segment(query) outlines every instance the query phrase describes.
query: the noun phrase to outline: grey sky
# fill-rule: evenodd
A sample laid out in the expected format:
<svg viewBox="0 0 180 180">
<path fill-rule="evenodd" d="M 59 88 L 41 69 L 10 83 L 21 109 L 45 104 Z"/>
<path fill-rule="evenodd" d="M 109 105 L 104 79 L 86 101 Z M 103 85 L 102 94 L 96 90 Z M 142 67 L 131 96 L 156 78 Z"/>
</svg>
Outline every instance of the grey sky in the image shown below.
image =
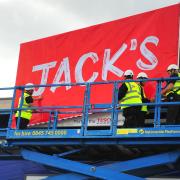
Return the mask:
<svg viewBox="0 0 180 180">
<path fill-rule="evenodd" d="M 0 24 L 1 22 L 0 31 L 0 87 L 14 86 L 15 82 L 20 43 L 29 41 L 45 37 L 80 28 L 85 27 L 99 23 L 106 22 L 112 20 L 117 19 L 131 15 L 136 14 L 178 3 L 180 0 L 112 0 L 0 0 Z"/>
</svg>

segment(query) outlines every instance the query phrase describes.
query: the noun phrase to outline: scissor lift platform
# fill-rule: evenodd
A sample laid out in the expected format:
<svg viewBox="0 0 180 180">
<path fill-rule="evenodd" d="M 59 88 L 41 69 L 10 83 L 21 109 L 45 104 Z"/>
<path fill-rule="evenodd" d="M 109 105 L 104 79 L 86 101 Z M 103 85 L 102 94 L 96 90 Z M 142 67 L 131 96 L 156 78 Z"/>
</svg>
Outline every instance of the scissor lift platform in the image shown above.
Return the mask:
<svg viewBox="0 0 180 180">
<path fill-rule="evenodd" d="M 91 83 L 84 83 L 86 90 L 84 96 L 84 103 L 82 107 L 69 106 L 65 107 L 35 107 L 39 110 L 49 112 L 54 117 L 49 119 L 45 126 L 34 126 L 24 130 L 18 128 L 12 128 L 11 125 L 14 111 L 17 110 L 21 111 L 26 110 L 21 107 L 17 108 L 14 107 L 14 101 L 12 101 L 12 106 L 10 110 L 4 109 L 5 112 L 9 111 L 10 116 L 9 121 L 9 126 L 1 130 L 1 145 L 3 149 L 12 149 L 17 146 L 21 155 L 25 159 L 63 170 L 67 172 L 58 176 L 49 177 L 46 179 L 65 179 L 69 178 L 76 179 L 87 179 L 91 178 L 108 179 L 141 179 L 154 175 L 158 177 L 167 176 L 172 174 L 178 176 L 180 163 L 179 162 L 180 150 L 179 152 L 180 142 L 180 125 L 170 125 L 162 124 L 161 114 L 164 110 L 164 107 L 168 105 L 178 105 L 180 102 L 162 102 L 160 92 L 162 79 L 149 79 L 157 82 L 155 103 L 132 104 L 131 106 L 142 105 L 153 106 L 153 120 L 151 127 L 131 128 L 123 128 L 123 124 L 119 123 L 119 115 L 123 111 L 118 108 L 123 105 L 118 104 L 117 98 L 118 84 L 124 81 L 114 82 L 109 82 L 114 85 L 112 102 L 108 104 L 90 104 L 90 92 Z M 81 116 L 79 117 L 81 122 L 80 126 L 61 126 L 61 121 L 59 122 L 58 115 L 62 112 L 62 108 L 66 108 L 70 109 L 77 108 L 82 108 Z M 92 116 L 99 116 L 103 113 L 109 114 L 110 122 L 104 127 L 91 127 L 89 121 Z M 90 152 L 96 152 L 96 158 L 94 158 Z M 13 100 L 15 99 L 16 93 L 14 93 Z M 24 87 L 21 87 L 23 93 Z"/>
</svg>

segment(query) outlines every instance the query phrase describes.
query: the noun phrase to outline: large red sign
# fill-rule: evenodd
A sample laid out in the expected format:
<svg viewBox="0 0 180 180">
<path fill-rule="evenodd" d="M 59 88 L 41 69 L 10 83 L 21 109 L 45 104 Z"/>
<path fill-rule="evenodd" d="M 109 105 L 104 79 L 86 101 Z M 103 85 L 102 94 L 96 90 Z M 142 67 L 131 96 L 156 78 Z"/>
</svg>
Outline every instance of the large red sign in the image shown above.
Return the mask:
<svg viewBox="0 0 180 180">
<path fill-rule="evenodd" d="M 178 39 L 180 8 L 180 4 L 141 14 L 93 26 L 78 30 L 37 40 L 21 44 L 18 68 L 17 74 L 16 85 L 24 85 L 27 83 L 40 84 L 44 85 L 48 84 L 90 82 L 99 81 L 118 80 L 122 79 L 124 71 L 128 69 L 132 69 L 135 75 L 142 71 L 146 72 L 150 78 L 165 76 L 167 66 L 172 63 L 177 63 L 178 55 Z M 34 95 L 42 95 L 43 99 L 40 105 L 82 105 L 83 101 L 83 95 L 85 90 L 84 86 L 64 86 L 54 87 L 46 88 L 43 87 L 37 88 Z M 91 103 L 101 103 L 110 101 L 112 97 L 112 86 L 100 85 L 92 88 Z M 41 119 L 40 121 L 45 121 Z"/>
</svg>

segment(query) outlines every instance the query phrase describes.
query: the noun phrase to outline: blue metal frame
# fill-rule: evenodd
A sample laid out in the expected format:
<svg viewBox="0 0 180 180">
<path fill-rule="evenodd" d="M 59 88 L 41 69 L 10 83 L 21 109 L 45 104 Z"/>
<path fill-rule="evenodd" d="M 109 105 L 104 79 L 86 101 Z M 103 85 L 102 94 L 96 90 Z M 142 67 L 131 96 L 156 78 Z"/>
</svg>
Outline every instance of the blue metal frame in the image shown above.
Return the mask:
<svg viewBox="0 0 180 180">
<path fill-rule="evenodd" d="M 27 150 L 22 150 L 22 155 L 24 158 L 25 159 L 33 161 L 50 166 L 73 172 L 86 175 L 97 178 L 106 179 L 126 179 L 124 178 L 131 180 L 139 180 L 144 179 L 139 177 L 138 177 L 123 173 L 116 170 L 111 170 L 110 168 L 94 166 L 95 165 L 90 165 L 66 159 L 53 156 L 47 155 L 40 153 Z"/>
<path fill-rule="evenodd" d="M 74 86 L 84 85 L 86 88 L 84 95 L 84 102 L 83 106 L 49 106 L 26 108 L 22 108 L 22 102 L 24 91 L 25 86 L 19 86 L 8 88 L 0 88 L 0 90 L 5 90 L 14 89 L 12 104 L 11 108 L 7 109 L 1 110 L 1 112 L 5 111 L 10 113 L 9 122 L 7 132 L 6 129 L 0 130 L 0 136 L 4 136 L 6 133 L 6 139 L 16 144 L 15 140 L 22 140 L 23 145 L 23 139 L 27 139 L 31 140 L 32 144 L 34 139 L 47 139 L 47 144 L 49 144 L 48 139 L 73 139 L 73 142 L 78 143 L 86 141 L 88 142 L 90 138 L 94 139 L 94 144 L 96 144 L 98 138 L 108 143 L 112 141 L 111 143 L 118 144 L 124 143 L 124 139 L 125 140 L 129 139 L 128 143 L 138 143 L 132 139 L 139 138 L 141 144 L 145 144 L 145 141 L 150 142 L 155 144 L 158 143 L 163 144 L 164 142 L 169 143 L 179 143 L 179 141 L 173 138 L 180 138 L 180 125 L 174 125 L 170 126 L 166 125 L 161 125 L 160 118 L 162 106 L 180 104 L 180 102 L 161 102 L 161 82 L 170 79 L 168 78 L 166 79 L 148 79 L 147 81 L 157 81 L 156 95 L 156 99 L 154 103 L 131 104 L 130 106 L 140 105 L 155 106 L 154 117 L 154 127 L 150 128 L 143 128 L 125 129 L 117 127 L 118 118 L 118 114 L 121 110 L 117 108 L 124 105 L 122 104 L 118 104 L 118 86 L 120 83 L 128 81 L 129 82 L 134 81 L 136 82 L 145 81 L 147 80 L 125 80 L 117 81 L 101 82 L 69 84 L 65 84 L 39 85 L 35 85 L 35 87 L 65 86 L 69 85 Z M 49 112 L 50 116 L 49 123 L 46 129 L 36 129 L 18 130 L 18 126 L 16 129 L 11 128 L 12 119 L 14 111 L 18 109 L 21 113 L 21 110 L 34 109 L 42 110 L 42 112 Z M 112 101 L 108 104 L 90 104 L 91 90 L 91 86 L 99 85 L 100 84 L 113 84 L 113 92 Z M 107 112 L 111 113 L 111 121 L 110 125 L 107 129 L 103 130 L 89 130 L 88 125 L 89 113 L 94 113 L 97 112 Z M 77 128 L 65 129 L 61 129 L 57 128 L 58 118 L 59 113 L 69 114 L 73 114 L 82 113 L 82 123 L 81 127 Z M 16 97 L 16 93 L 17 89 L 22 90 L 21 97 L 20 108 L 14 108 L 14 102 Z M 67 111 L 63 112 L 59 111 L 59 109 L 76 109 L 73 111 Z M 149 138 L 154 138 L 152 142 Z M 82 109 L 82 111 L 78 111 L 77 109 Z M 175 79 L 180 79 L 180 78 L 172 78 Z M 93 141 L 89 142 L 93 144 Z M 76 142 L 74 141 L 76 138 Z M 18 122 L 19 125 L 19 119 Z"/>
<path fill-rule="evenodd" d="M 155 155 L 144 157 L 139 158 L 122 162 L 118 162 L 107 165 L 101 166 L 104 167 L 109 168 L 114 170 L 118 170 L 122 172 L 123 171 L 128 171 L 143 168 L 149 167 L 156 166 L 164 164 L 167 164 L 176 162 L 180 156 L 180 151 L 174 151 L 172 152 L 164 153 L 156 155 Z"/>
<path fill-rule="evenodd" d="M 146 157 L 142 157 L 131 160 L 129 160 L 121 162 L 114 162 L 104 165 L 98 166 L 95 164 L 91 165 L 73 161 L 68 159 L 61 158 L 64 154 L 63 152 L 61 156 L 53 156 L 47 155 L 40 153 L 31 151 L 24 149 L 22 149 L 21 153 L 24 158 L 25 159 L 37 162 L 43 164 L 61 169 L 66 170 L 74 173 L 68 173 L 56 176 L 46 178 L 50 180 L 59 179 L 65 178 L 64 179 L 70 178 L 77 179 L 85 179 L 91 177 L 99 178 L 104 179 L 123 179 L 125 178 L 130 180 L 133 179 L 144 179 L 139 177 L 128 174 L 123 173 L 124 171 L 127 172 L 133 170 L 144 168 L 149 168 L 160 165 L 174 163 L 179 159 L 180 155 L 180 151 L 174 151 Z"/>
</svg>

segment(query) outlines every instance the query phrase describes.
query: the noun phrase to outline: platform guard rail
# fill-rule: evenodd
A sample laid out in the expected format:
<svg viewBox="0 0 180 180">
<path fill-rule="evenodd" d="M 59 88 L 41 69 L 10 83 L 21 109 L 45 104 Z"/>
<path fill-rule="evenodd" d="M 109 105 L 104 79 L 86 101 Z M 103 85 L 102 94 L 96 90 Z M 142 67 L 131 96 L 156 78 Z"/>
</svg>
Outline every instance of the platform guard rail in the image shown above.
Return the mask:
<svg viewBox="0 0 180 180">
<path fill-rule="evenodd" d="M 47 127 L 39 128 L 29 128 L 25 130 L 19 130 L 19 123 L 20 119 L 18 119 L 18 123 L 16 128 L 12 127 L 12 123 L 13 117 L 16 111 L 28 110 L 26 108 L 22 108 L 22 100 L 19 108 L 15 107 L 16 92 L 21 89 L 21 100 L 23 97 L 25 86 L 19 86 L 3 88 L 0 88 L 0 91 L 12 90 L 13 92 L 12 104 L 10 109 L 0 109 L 0 113 L 5 113 L 5 112 L 10 114 L 7 128 L 0 129 L 1 137 L 5 137 L 6 140 L 15 144 L 19 144 L 21 139 L 21 143 L 24 144 L 39 143 L 38 140 L 41 139 L 53 139 L 53 141 L 49 141 L 48 144 L 54 143 L 63 144 L 65 141 L 70 144 L 75 144 L 80 142 L 90 144 L 129 144 L 162 144 L 166 143 L 173 144 L 180 144 L 179 137 L 180 139 L 180 125 L 174 125 L 176 124 L 169 125 L 165 124 L 161 124 L 161 115 L 162 109 L 170 105 L 174 106 L 176 105 L 180 105 L 180 102 L 172 102 L 162 101 L 161 91 L 163 87 L 162 88 L 162 83 L 173 79 L 178 81 L 180 78 L 157 78 L 159 79 L 137 80 L 122 80 L 118 81 L 96 82 L 81 83 L 61 84 L 34 85 L 35 88 L 42 87 L 46 88 L 56 86 L 80 86 L 85 88 L 83 105 L 69 106 L 52 106 L 32 107 L 28 109 L 36 110 L 41 113 L 49 113 L 49 120 L 47 123 Z M 147 81 L 156 82 L 156 92 L 155 101 L 152 103 L 132 104 L 129 106 L 140 106 L 145 105 L 153 107 L 153 113 L 154 115 L 152 127 L 130 128 L 124 128 L 118 125 L 118 114 L 122 112 L 120 108 L 124 104 L 119 104 L 118 99 L 118 90 L 120 85 L 124 82 L 130 82 L 132 81 L 136 82 Z M 99 85 L 112 85 L 112 101 L 109 103 L 98 104 L 98 103 L 91 104 L 91 88 Z M 99 130 L 97 126 L 96 129 L 89 129 L 88 122 L 90 114 L 99 113 L 107 113 L 107 112 L 111 114 L 111 119 L 110 124 L 107 128 Z M 68 114 L 75 115 L 80 114 L 81 118 L 81 126 L 77 128 L 62 128 L 58 127 L 59 119 L 59 114 Z M 26 139 L 31 140 L 27 142 Z M 57 140 L 61 138 L 61 141 Z M 18 141 L 11 141 L 16 140 Z"/>
</svg>

